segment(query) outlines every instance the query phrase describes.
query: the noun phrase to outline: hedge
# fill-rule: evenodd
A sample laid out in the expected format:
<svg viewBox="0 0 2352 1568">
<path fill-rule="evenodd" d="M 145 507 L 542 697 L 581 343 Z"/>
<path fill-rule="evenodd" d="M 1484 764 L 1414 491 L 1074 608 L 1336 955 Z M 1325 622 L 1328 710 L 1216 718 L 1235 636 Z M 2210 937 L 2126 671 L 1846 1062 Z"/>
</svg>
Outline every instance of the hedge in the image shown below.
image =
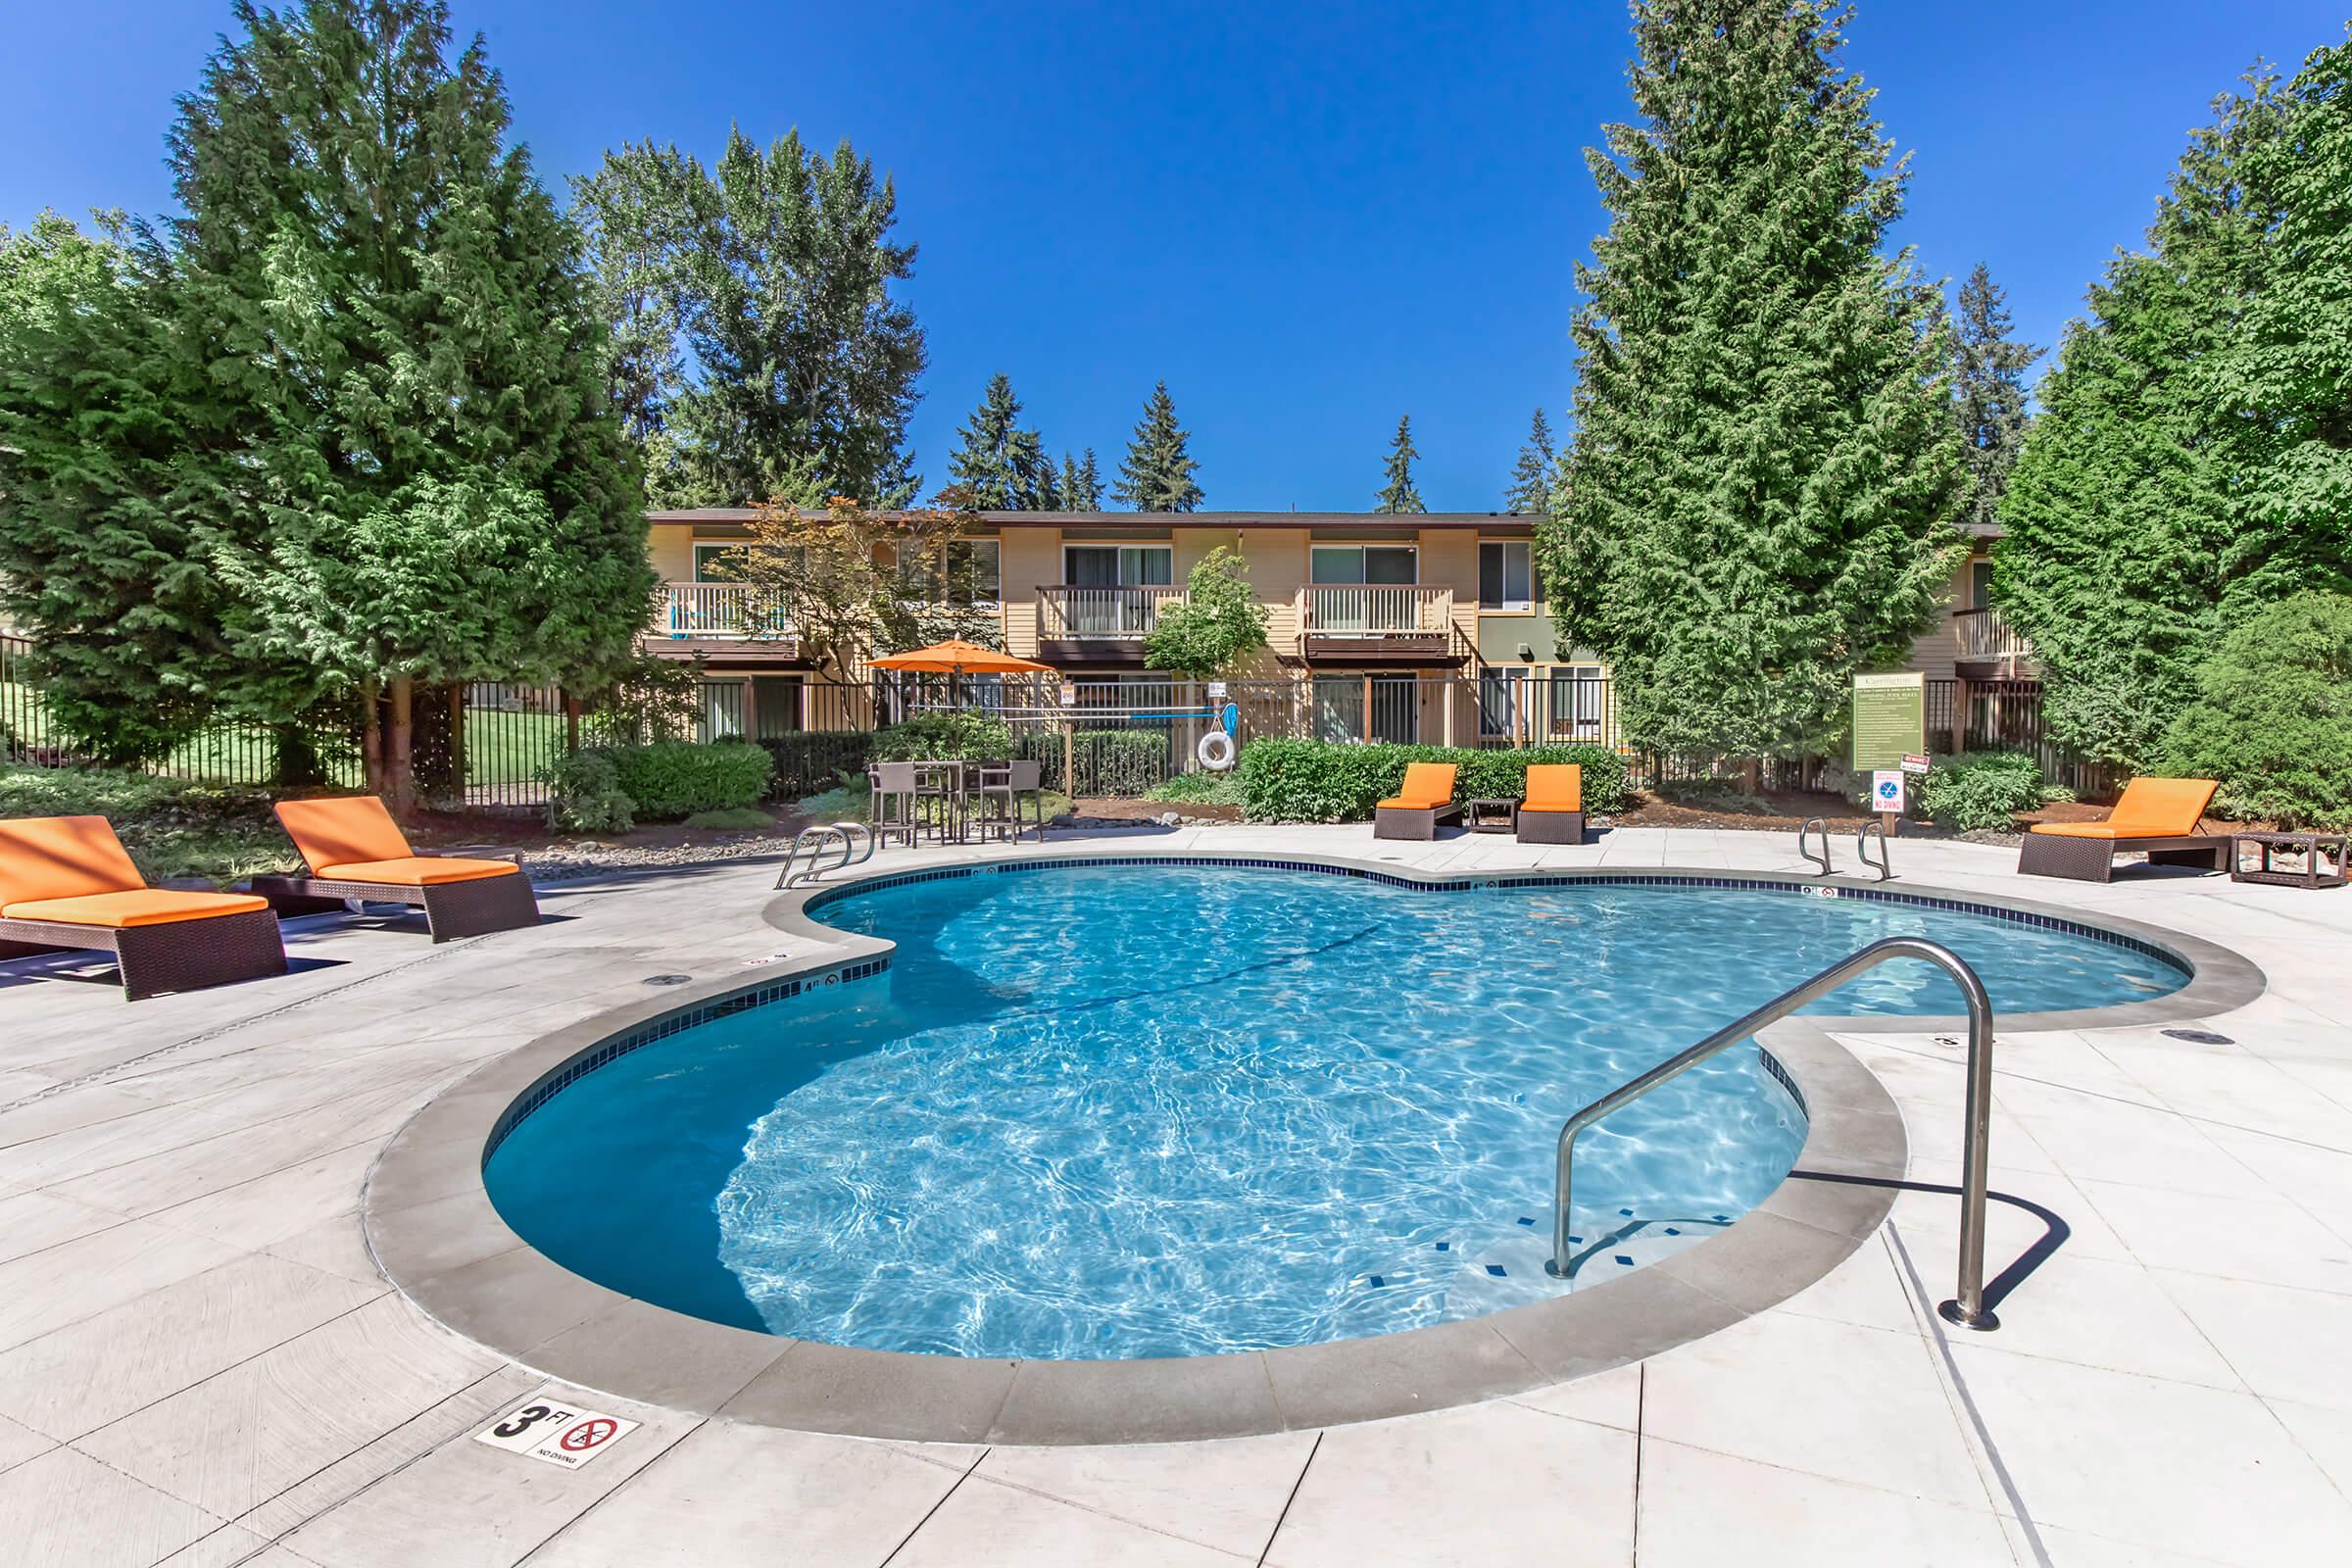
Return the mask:
<svg viewBox="0 0 2352 1568">
<path fill-rule="evenodd" d="M 1169 778 L 1171 738 L 1164 730 L 1142 728 L 1075 731 L 1072 737 L 1074 794 L 1079 797 L 1141 797 Z M 1063 786 L 1063 738 L 1057 729 L 1024 731 L 1016 755 L 1040 760 L 1043 786 L 1057 793 Z"/>
<path fill-rule="evenodd" d="M 1921 814 L 1936 825 L 1960 831 L 2013 831 L 2015 813 L 2034 809 L 2043 804 L 2045 793 L 2039 762 L 2030 755 L 2008 750 L 1961 754 L 1936 765 L 1921 782 L 1917 803 Z"/>
<path fill-rule="evenodd" d="M 1355 744 L 1264 738 L 1250 741 L 1242 751 L 1238 765 L 1246 816 L 1256 821 L 1368 821 L 1378 801 L 1396 792 L 1408 762 L 1449 762 L 1457 765 L 1456 798 L 1520 798 L 1524 793 L 1525 770 L 1530 764 L 1574 763 L 1581 765 L 1583 801 L 1588 813 L 1606 814 L 1625 809 L 1630 799 L 1625 760 L 1608 748 L 1590 744 L 1515 750 L 1476 750 L 1424 745 Z"/>
<path fill-rule="evenodd" d="M 758 743 L 770 755 L 774 770 L 768 792 L 768 799 L 794 801 L 825 792 L 845 778 L 859 775 L 874 757 L 875 735 L 859 731 L 802 731 L 765 739 Z"/>
<path fill-rule="evenodd" d="M 745 808 L 758 804 L 766 790 L 774 765 L 766 750 L 742 740 L 708 743 L 661 741 L 645 745 L 609 748 L 620 790 L 627 796 L 639 817 L 659 820 L 682 818 L 695 812 Z"/>
</svg>

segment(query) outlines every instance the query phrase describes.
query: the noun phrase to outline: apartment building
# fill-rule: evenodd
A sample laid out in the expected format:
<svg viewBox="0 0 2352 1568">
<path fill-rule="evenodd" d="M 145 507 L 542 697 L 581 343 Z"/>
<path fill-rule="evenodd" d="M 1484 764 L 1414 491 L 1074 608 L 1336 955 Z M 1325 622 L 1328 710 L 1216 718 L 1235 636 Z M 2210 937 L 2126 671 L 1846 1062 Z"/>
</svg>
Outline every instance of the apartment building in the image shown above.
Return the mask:
<svg viewBox="0 0 2352 1568">
<path fill-rule="evenodd" d="M 1192 567 L 1220 545 L 1238 552 L 1269 619 L 1269 646 L 1236 681 L 1296 683 L 1311 700 L 1314 730 L 1327 735 L 1468 745 L 1566 739 L 1614 740 L 1604 664 L 1559 642 L 1534 563 L 1535 517 L 1500 514 L 1204 513 L 986 513 L 970 545 L 979 591 L 1007 651 L 1049 664 L 1098 697 L 1113 686 L 1163 687 L 1169 678 L 1145 666 L 1144 641 L 1167 606 L 1183 601 Z M 696 660 L 724 709 L 719 727 L 756 734 L 871 722 L 871 713 L 831 710 L 858 699 L 816 675 L 788 625 L 749 629 L 723 560 L 749 538 L 750 510 L 714 508 L 649 513 L 651 556 L 664 587 L 642 648 L 659 657 Z M 2014 678 L 2030 674 L 2031 653 L 1982 598 L 1988 564 L 1984 542 L 1955 576 L 1952 612 L 1917 641 L 1911 665 L 1937 677 Z"/>
</svg>

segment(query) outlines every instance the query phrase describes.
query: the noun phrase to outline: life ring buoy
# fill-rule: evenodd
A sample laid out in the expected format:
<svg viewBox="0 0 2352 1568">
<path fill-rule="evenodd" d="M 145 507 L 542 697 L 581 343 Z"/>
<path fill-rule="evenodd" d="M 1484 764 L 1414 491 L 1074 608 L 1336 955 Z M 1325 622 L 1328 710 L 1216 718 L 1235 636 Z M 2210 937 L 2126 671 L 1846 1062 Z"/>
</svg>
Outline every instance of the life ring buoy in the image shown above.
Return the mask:
<svg viewBox="0 0 2352 1568">
<path fill-rule="evenodd" d="M 1225 771 L 1234 764 L 1236 750 L 1233 738 L 1221 729 L 1213 729 L 1202 736 L 1197 748 L 1196 758 L 1203 767 L 1213 771 Z"/>
</svg>

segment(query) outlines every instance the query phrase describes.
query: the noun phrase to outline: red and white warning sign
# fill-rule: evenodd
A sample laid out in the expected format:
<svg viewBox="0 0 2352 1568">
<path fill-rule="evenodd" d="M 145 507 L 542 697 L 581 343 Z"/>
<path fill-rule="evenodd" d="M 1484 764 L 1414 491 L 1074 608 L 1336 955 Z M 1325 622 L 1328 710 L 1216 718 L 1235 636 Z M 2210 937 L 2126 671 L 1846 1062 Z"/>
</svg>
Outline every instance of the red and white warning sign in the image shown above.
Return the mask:
<svg viewBox="0 0 2352 1568">
<path fill-rule="evenodd" d="M 588 1462 L 638 1426 L 638 1422 L 597 1412 L 570 1408 L 545 1399 L 524 1404 L 505 1414 L 474 1437 L 476 1441 L 567 1468 L 575 1468 Z"/>
</svg>

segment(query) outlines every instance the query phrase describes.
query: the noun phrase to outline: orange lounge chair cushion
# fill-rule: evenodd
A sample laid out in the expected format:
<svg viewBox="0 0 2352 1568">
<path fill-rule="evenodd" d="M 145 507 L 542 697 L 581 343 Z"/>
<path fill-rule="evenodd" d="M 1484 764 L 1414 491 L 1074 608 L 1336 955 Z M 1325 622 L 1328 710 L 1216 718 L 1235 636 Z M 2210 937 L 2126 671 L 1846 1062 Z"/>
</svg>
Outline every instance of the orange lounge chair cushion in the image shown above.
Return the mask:
<svg viewBox="0 0 2352 1568">
<path fill-rule="evenodd" d="M 406 856 L 378 860 L 351 862 L 316 867 L 318 875 L 323 879 L 415 887 L 466 881 L 518 873 L 519 867 L 511 861 Z"/>
<path fill-rule="evenodd" d="M 130 890 L 20 902 L 0 906 L 0 918 L 49 921 L 120 929 L 194 920 L 268 909 L 268 902 L 259 896 L 141 888 Z"/>
<path fill-rule="evenodd" d="M 0 819 L 0 908 L 20 903 L 59 900 L 143 889 L 144 879 L 102 815 Z"/>
<path fill-rule="evenodd" d="M 1403 781 L 1396 796 L 1382 800 L 1377 805 L 1381 808 L 1431 809 L 1450 804 L 1455 786 L 1456 765 L 1447 763 L 1408 762 Z"/>
<path fill-rule="evenodd" d="M 403 861 L 414 858 L 416 853 L 380 800 L 371 796 L 281 802 L 275 808 L 276 814 L 307 864 L 317 872 L 360 862 Z"/>
<path fill-rule="evenodd" d="M 1525 799 L 1519 809 L 1570 813 L 1581 811 L 1581 764 L 1531 764 L 1526 770 Z"/>
<path fill-rule="evenodd" d="M 2042 835 L 2101 839 L 2170 838 L 2194 836 L 2204 810 L 2218 787 L 2215 780 L 2139 777 L 2131 781 L 2104 823 L 2035 824 L 2032 831 Z"/>
</svg>

